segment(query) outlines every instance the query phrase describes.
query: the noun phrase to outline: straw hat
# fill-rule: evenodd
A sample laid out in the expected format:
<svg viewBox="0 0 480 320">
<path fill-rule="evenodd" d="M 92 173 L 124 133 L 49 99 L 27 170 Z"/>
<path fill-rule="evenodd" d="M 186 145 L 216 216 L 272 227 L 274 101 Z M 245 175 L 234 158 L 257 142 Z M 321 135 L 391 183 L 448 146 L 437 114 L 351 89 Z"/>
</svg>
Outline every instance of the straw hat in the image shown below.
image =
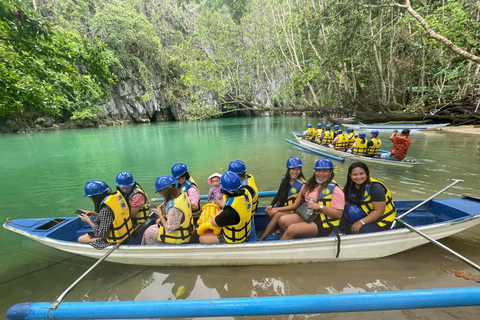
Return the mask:
<svg viewBox="0 0 480 320">
<path fill-rule="evenodd" d="M 214 173 L 208 177 L 208 181 L 207 179 L 209 185 L 212 186 L 212 178 L 217 177 L 220 179 L 221 179 L 222 175 L 218 173 Z"/>
</svg>

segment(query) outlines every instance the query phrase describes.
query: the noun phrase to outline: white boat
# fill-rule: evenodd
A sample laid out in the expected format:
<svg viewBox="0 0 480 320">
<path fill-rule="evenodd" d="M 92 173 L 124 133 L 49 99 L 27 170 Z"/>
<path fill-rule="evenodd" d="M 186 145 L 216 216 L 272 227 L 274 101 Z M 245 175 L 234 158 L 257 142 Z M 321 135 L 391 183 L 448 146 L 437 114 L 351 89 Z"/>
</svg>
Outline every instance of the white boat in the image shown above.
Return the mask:
<svg viewBox="0 0 480 320">
<path fill-rule="evenodd" d="M 252 222 L 252 231 L 248 240 L 240 244 L 195 244 L 173 245 L 140 245 L 142 234 L 141 232 L 126 244 L 122 244 L 108 256 L 107 261 L 126 264 L 154 266 L 204 266 L 227 265 L 264 265 L 369 259 L 385 257 L 417 247 L 429 242 L 425 238 L 397 224 L 397 228 L 391 230 L 372 233 L 341 236 L 340 250 L 337 258 L 337 238 L 333 235 L 328 237 L 288 240 L 279 240 L 279 237 L 269 236 L 266 241 L 256 241 L 257 237 L 262 233 L 269 221 L 264 212 L 264 207 L 259 208 Z M 438 240 L 463 231 L 480 223 L 480 200 L 471 198 L 452 198 L 444 199 L 430 200 L 403 218 L 405 222 L 434 239 Z M 4 223 L 5 228 L 55 249 L 97 259 L 103 257 L 109 249 L 97 250 L 87 244 L 81 244 L 76 241 L 79 235 L 89 231 L 88 225 L 76 217 L 65 217 L 46 219 L 16 219 Z M 421 202 L 416 200 L 395 201 L 398 216 Z"/>
<path fill-rule="evenodd" d="M 332 155 L 338 157 L 358 161 L 382 164 L 393 166 L 408 167 L 416 166 L 421 165 L 420 161 L 405 159 L 401 161 L 397 161 L 372 157 L 366 157 L 361 155 L 357 155 L 338 150 L 317 144 L 304 139 L 301 133 L 293 132 L 297 142 L 300 144 L 312 149 L 320 151 L 324 153 Z M 380 150 L 380 153 L 384 153 L 387 151 Z"/>
<path fill-rule="evenodd" d="M 356 130 L 368 130 L 389 131 L 398 130 L 400 133 L 403 129 L 431 131 L 432 130 L 440 130 L 445 127 L 451 124 L 448 123 L 432 124 L 407 124 L 409 123 L 401 124 L 367 124 L 360 123 L 356 124 L 348 124 L 348 126 Z"/>
</svg>

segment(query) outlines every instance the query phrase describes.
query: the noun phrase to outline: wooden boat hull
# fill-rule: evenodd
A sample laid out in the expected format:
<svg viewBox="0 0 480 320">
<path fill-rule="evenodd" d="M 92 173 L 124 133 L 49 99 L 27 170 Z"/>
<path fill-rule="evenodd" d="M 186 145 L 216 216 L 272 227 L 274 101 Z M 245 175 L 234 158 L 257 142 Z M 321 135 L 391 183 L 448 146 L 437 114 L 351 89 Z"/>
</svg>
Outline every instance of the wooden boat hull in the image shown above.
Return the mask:
<svg viewBox="0 0 480 320">
<path fill-rule="evenodd" d="M 405 167 L 411 167 L 421 165 L 421 163 L 417 161 L 396 161 L 371 157 L 366 157 L 349 153 L 342 151 L 335 150 L 335 149 L 322 146 L 304 139 L 303 139 L 301 134 L 296 132 L 292 132 L 295 138 L 298 143 L 312 149 L 320 151 L 324 153 L 333 155 L 334 156 L 352 160 L 373 163 L 383 164 L 392 166 Z"/>
<path fill-rule="evenodd" d="M 370 259 L 385 257 L 417 247 L 429 241 L 405 228 L 373 233 L 341 236 L 340 254 L 337 259 L 337 239 L 333 237 L 286 240 L 271 239 L 261 242 L 256 241 L 256 236 L 262 232 L 269 220 L 265 215 L 264 208 L 260 208 L 255 216 L 253 226 L 257 234 L 252 233 L 249 241 L 241 244 L 196 244 L 174 245 L 139 245 L 141 234 L 132 240 L 132 244 L 122 245 L 108 257 L 107 261 L 126 264 L 154 266 L 209 266 L 232 265 L 265 265 Z M 438 240 L 463 231 L 480 223 L 480 206 L 476 199 L 448 199 L 432 200 L 405 217 L 405 221 L 432 238 Z M 50 221 L 39 222 L 34 226 L 29 226 L 42 219 L 22 219 L 4 223 L 5 228 L 48 246 L 70 253 L 98 259 L 102 257 L 109 248 L 97 250 L 87 244 L 75 242 L 83 223 L 77 216 L 67 218 L 57 218 L 60 224 L 49 228 Z M 398 201 L 396 204 L 399 215 L 420 202 L 419 201 Z"/>
</svg>

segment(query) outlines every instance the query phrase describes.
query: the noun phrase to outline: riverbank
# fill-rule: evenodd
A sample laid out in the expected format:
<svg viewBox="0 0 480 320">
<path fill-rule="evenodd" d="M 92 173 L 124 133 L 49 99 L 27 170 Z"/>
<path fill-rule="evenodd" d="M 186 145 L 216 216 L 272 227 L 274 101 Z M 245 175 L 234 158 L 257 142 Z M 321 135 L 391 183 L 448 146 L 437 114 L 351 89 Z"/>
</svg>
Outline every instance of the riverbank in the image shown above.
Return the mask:
<svg viewBox="0 0 480 320">
<path fill-rule="evenodd" d="M 438 130 L 456 133 L 469 134 L 473 134 L 480 135 L 480 126 L 476 125 L 462 125 L 460 126 L 449 126 L 441 128 L 438 129 Z"/>
</svg>

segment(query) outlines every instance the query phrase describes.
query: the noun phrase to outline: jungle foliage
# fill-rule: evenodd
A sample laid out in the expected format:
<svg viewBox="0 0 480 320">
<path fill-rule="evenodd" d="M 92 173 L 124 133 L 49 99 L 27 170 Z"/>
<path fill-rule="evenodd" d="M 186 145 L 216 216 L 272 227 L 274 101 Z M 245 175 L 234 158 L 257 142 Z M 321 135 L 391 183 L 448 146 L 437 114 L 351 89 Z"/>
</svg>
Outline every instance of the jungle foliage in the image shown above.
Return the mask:
<svg viewBox="0 0 480 320">
<path fill-rule="evenodd" d="M 215 117 L 232 108 L 282 111 L 295 110 L 340 110 L 345 114 L 360 112 L 420 111 L 425 104 L 446 102 L 467 96 L 480 86 L 480 64 L 434 38 L 405 5 L 411 5 L 409 0 L 400 3 L 390 0 L 359 1 L 347 0 L 118 0 L 46 0 L 37 3 L 36 13 L 24 6 L 33 4 L 16 0 L 0 0 L 0 58 L 1 84 L 0 115 L 18 112 L 29 106 L 72 116 L 95 116 L 93 106 L 110 91 L 115 75 L 118 82 L 133 78 L 144 86 L 147 99 L 153 97 L 154 83 L 161 83 L 161 95 L 168 104 L 187 102 L 190 111 L 186 117 L 192 119 Z M 426 0 L 413 2 L 410 8 L 423 19 L 427 27 L 475 57 L 480 57 L 480 0 Z"/>
</svg>

